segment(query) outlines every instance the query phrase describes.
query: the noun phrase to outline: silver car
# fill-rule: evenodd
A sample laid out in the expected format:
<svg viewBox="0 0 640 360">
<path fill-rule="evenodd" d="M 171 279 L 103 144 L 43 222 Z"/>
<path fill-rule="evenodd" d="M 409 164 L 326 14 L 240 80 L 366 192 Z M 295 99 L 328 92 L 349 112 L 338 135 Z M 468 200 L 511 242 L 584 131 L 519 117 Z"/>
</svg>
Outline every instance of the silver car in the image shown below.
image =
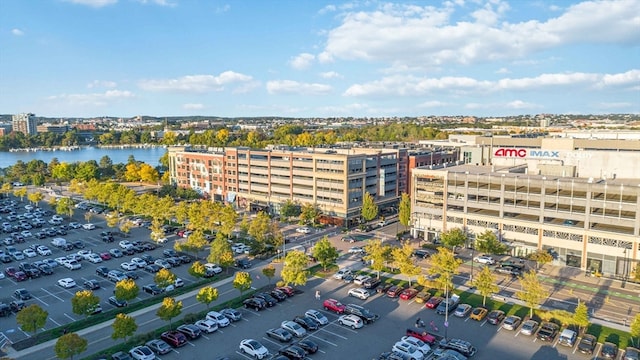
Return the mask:
<svg viewBox="0 0 640 360">
<path fill-rule="evenodd" d="M 521 318 L 517 316 L 513 315 L 512 315 L 510 316 L 509 316 L 503 321 L 502 326 L 505 330 L 509 330 L 512 331 L 516 329 L 517 329 L 521 322 Z"/>
<path fill-rule="evenodd" d="M 523 323 L 523 324 L 520 331 L 521 334 L 530 336 L 534 334 L 539 325 L 537 321 L 532 320 L 528 320 Z"/>
</svg>

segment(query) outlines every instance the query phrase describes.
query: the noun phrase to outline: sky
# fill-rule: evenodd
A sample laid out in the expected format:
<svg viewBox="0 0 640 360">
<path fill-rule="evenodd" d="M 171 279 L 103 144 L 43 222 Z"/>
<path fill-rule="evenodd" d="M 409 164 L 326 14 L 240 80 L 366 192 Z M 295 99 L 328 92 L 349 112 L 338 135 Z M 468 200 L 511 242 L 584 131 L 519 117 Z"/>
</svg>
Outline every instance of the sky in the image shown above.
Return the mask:
<svg viewBox="0 0 640 360">
<path fill-rule="evenodd" d="M 232 117 L 276 116 L 287 117 L 368 117 L 454 115 L 490 117 L 515 115 L 640 113 L 640 0 L 594 1 L 539 1 L 467 0 L 389 2 L 370 0 L 342 2 L 315 0 L 247 0 L 239 1 L 193 0 L 0 0 L 0 114 L 31 112 L 44 117 L 155 116 L 183 116 L 194 115 Z"/>
</svg>

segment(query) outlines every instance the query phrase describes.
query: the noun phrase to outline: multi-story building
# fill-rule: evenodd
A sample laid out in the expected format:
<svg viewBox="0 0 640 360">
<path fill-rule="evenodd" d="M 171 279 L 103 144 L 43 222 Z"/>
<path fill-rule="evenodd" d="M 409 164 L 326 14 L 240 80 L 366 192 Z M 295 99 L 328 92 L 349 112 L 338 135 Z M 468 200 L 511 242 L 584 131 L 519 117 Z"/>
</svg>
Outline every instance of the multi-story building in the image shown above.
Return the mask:
<svg viewBox="0 0 640 360">
<path fill-rule="evenodd" d="M 12 118 L 13 131 L 17 132 L 21 132 L 27 135 L 33 135 L 37 133 L 37 120 L 34 114 L 28 113 L 20 113 L 22 114 L 13 115 Z"/>
<path fill-rule="evenodd" d="M 57 125 L 47 124 L 37 125 L 36 129 L 38 133 L 46 133 L 48 132 L 58 134 L 65 134 L 68 130 L 69 132 L 69 126 L 67 125 Z"/>
<path fill-rule="evenodd" d="M 171 180 L 179 186 L 193 188 L 247 210 L 264 210 L 276 214 L 287 200 L 299 204 L 315 204 L 323 214 L 321 221 L 349 227 L 359 221 L 365 192 L 371 194 L 380 209 L 396 206 L 402 191 L 400 184 L 406 184 L 407 171 L 399 171 L 402 163 L 406 165 L 407 153 L 406 149 L 337 148 L 333 149 L 313 148 L 297 148 L 285 146 L 274 146 L 267 149 L 232 148 L 203 150 L 192 148 L 169 148 L 169 155 Z"/>
<path fill-rule="evenodd" d="M 551 173 L 542 175 L 528 170 L 526 166 L 489 166 L 463 165 L 440 169 L 414 169 L 412 173 L 412 233 L 416 237 L 432 240 L 441 232 L 457 227 L 466 231 L 471 242 L 476 236 L 490 228 L 500 239 L 510 243 L 513 255 L 522 256 L 539 249 L 548 249 L 554 256 L 555 263 L 611 275 L 628 276 L 638 263 L 640 240 L 640 179 L 606 178 L 580 178 Z"/>
</svg>

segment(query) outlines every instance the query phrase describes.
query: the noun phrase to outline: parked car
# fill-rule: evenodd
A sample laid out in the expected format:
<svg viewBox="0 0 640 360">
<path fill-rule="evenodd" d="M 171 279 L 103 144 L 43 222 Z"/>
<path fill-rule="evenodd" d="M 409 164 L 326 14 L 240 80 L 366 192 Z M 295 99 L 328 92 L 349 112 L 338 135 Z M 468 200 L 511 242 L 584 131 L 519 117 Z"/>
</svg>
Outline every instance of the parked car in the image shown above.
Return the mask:
<svg viewBox="0 0 640 360">
<path fill-rule="evenodd" d="M 604 342 L 601 348 L 600 355 L 601 356 L 608 359 L 616 359 L 618 351 L 618 347 L 616 344 L 609 342 Z"/>
<path fill-rule="evenodd" d="M 313 354 L 317 352 L 319 347 L 316 343 L 308 339 L 304 339 L 299 341 L 295 344 L 304 350 L 309 354 Z"/>
<path fill-rule="evenodd" d="M 76 286 L 76 282 L 71 278 L 62 278 L 64 279 L 59 279 L 57 283 L 58 283 L 58 285 L 64 288 L 71 288 Z"/>
<path fill-rule="evenodd" d="M 338 320 L 338 323 L 341 325 L 350 327 L 353 329 L 361 328 L 365 325 L 364 324 L 363 320 L 357 316 L 349 314 L 350 315 L 341 315 Z"/>
<path fill-rule="evenodd" d="M 269 350 L 259 342 L 253 339 L 245 339 L 240 342 L 239 348 L 240 352 L 244 353 L 251 357 L 254 357 L 259 360 L 264 359 L 270 355 Z"/>
<path fill-rule="evenodd" d="M 505 314 L 504 311 L 498 310 L 492 310 L 487 316 L 487 322 L 494 325 L 498 325 L 505 318 Z"/>
<path fill-rule="evenodd" d="M 409 359 L 422 360 L 424 357 L 424 353 L 414 346 L 407 342 L 399 341 L 394 344 L 392 348 L 392 352 L 398 353 Z"/>
<path fill-rule="evenodd" d="M 171 346 L 164 341 L 159 339 L 154 339 L 145 343 L 145 345 L 151 349 L 152 351 L 158 355 L 168 354 L 171 350 Z"/>
<path fill-rule="evenodd" d="M 418 290 L 414 288 L 408 288 L 404 290 L 403 290 L 399 297 L 403 300 L 410 300 L 417 296 L 418 292 Z"/>
<path fill-rule="evenodd" d="M 305 311 L 305 316 L 309 317 L 315 321 L 320 325 L 325 325 L 329 322 L 326 316 L 319 311 L 312 309 Z"/>
<path fill-rule="evenodd" d="M 316 321 L 309 317 L 305 316 L 295 316 L 293 320 L 295 322 L 302 326 L 305 330 L 309 331 L 313 331 L 318 329 L 319 326 Z"/>
<path fill-rule="evenodd" d="M 293 335 L 297 337 L 304 337 L 307 333 L 305 329 L 300 325 L 294 321 L 286 320 L 281 323 L 281 327 L 286 330 L 290 332 Z"/>
<path fill-rule="evenodd" d="M 549 322 L 543 322 L 540 326 L 537 333 L 536 334 L 536 338 L 543 341 L 553 341 L 555 338 L 559 330 L 559 326 L 557 324 Z"/>
<path fill-rule="evenodd" d="M 345 307 L 344 314 L 348 314 L 355 315 L 362 319 L 366 325 L 367 324 L 372 323 L 378 319 L 379 315 L 373 313 L 369 310 L 360 305 L 352 304 L 347 304 Z"/>
<path fill-rule="evenodd" d="M 275 289 L 271 291 L 268 293 L 278 301 L 280 302 L 285 300 L 289 297 L 283 292 Z"/>
<path fill-rule="evenodd" d="M 495 261 L 491 256 L 487 255 L 479 255 L 473 258 L 473 260 L 474 262 L 484 264 L 491 265 L 495 264 Z"/>
<path fill-rule="evenodd" d="M 117 300 L 116 296 L 112 296 L 108 298 L 108 302 L 113 305 L 117 307 L 124 307 L 128 305 L 127 301 L 118 299 Z"/>
<path fill-rule="evenodd" d="M 434 309 L 438 307 L 438 306 L 444 299 L 443 297 L 437 296 L 433 296 L 425 303 L 425 307 L 430 309 Z"/>
<path fill-rule="evenodd" d="M 323 301 L 323 306 L 325 310 L 334 312 L 338 314 L 340 314 L 344 313 L 345 306 L 337 300 L 335 299 L 327 299 Z"/>
<path fill-rule="evenodd" d="M 291 341 L 293 337 L 291 333 L 286 330 L 282 328 L 270 328 L 272 329 L 268 329 L 266 333 L 268 337 L 273 338 L 281 342 L 287 342 Z"/>
<path fill-rule="evenodd" d="M 370 296 L 370 295 L 369 291 L 363 288 L 350 288 L 348 292 L 348 296 L 350 296 L 358 298 L 362 300 L 367 300 Z"/>
<path fill-rule="evenodd" d="M 507 317 L 503 320 L 502 327 L 503 329 L 512 331 L 516 330 L 520 324 L 522 319 L 518 316 L 514 315 L 511 315 Z"/>
<path fill-rule="evenodd" d="M 219 327 L 225 327 L 230 325 L 230 323 L 229 319 L 222 314 L 218 312 L 214 311 L 209 311 L 206 316 L 206 319 L 208 319 L 216 321 Z"/>
<path fill-rule="evenodd" d="M 400 285 L 392 285 L 387 291 L 386 293 L 388 297 L 393 298 L 399 297 L 403 290 L 404 292 L 404 287 Z"/>
<path fill-rule="evenodd" d="M 539 325 L 537 321 L 533 320 L 528 320 L 523 323 L 523 324 L 520 330 L 521 334 L 530 336 L 534 334 L 536 331 Z"/>
<path fill-rule="evenodd" d="M 275 290 L 278 290 L 283 292 L 289 297 L 291 297 L 295 295 L 295 289 L 289 286 L 282 286 L 280 287 L 276 287 Z"/>
<path fill-rule="evenodd" d="M 149 284 L 142 287 L 143 291 L 147 293 L 155 296 L 160 294 L 164 291 L 155 284 Z"/>
<path fill-rule="evenodd" d="M 218 325 L 216 321 L 209 319 L 204 319 L 196 321 L 195 325 L 203 332 L 208 333 L 212 333 L 218 330 Z"/>
<path fill-rule="evenodd" d="M 171 330 L 169 331 L 163 332 L 160 337 L 161 339 L 174 348 L 183 346 L 187 343 L 187 339 L 185 335 L 182 333 L 176 330 Z"/>
<path fill-rule="evenodd" d="M 134 359 L 137 360 L 154 360 L 156 357 L 154 353 L 149 347 L 145 346 L 136 346 L 129 351 L 130 356 Z"/>
<path fill-rule="evenodd" d="M 91 279 L 86 281 L 83 284 L 85 288 L 86 289 L 91 290 L 95 290 L 100 288 L 100 284 L 97 280 Z"/>
<path fill-rule="evenodd" d="M 255 298 L 248 298 L 243 301 L 243 304 L 245 308 L 251 308 L 257 311 L 262 310 L 265 306 L 266 308 L 266 304 L 263 300 Z"/>
<path fill-rule="evenodd" d="M 29 291 L 23 288 L 21 288 L 14 291 L 14 297 L 19 300 L 28 300 L 32 299 L 32 296 Z"/>
<path fill-rule="evenodd" d="M 485 318 L 488 313 L 488 311 L 486 308 L 482 307 L 477 307 L 473 309 L 471 313 L 470 318 L 474 320 L 481 321 Z"/>
<path fill-rule="evenodd" d="M 424 303 L 430 299 L 432 295 L 431 294 L 427 289 L 421 291 L 415 296 L 415 300 L 413 300 L 417 303 Z"/>
<path fill-rule="evenodd" d="M 426 343 L 430 344 L 434 344 L 436 341 L 436 337 L 431 334 L 425 330 L 413 329 L 407 329 L 406 331 L 406 335 L 414 337 L 421 340 Z"/>
<path fill-rule="evenodd" d="M 341 269 L 336 272 L 333 276 L 334 279 L 341 280 L 347 275 L 351 275 L 352 273 L 352 271 L 350 269 L 346 268 L 345 269 Z"/>
<path fill-rule="evenodd" d="M 177 327 L 177 330 L 182 333 L 186 335 L 191 340 L 199 338 L 201 335 L 201 329 L 197 326 L 193 324 L 184 324 Z"/>
<path fill-rule="evenodd" d="M 381 281 L 380 279 L 374 278 L 370 278 L 366 280 L 362 284 L 365 289 L 373 289 L 380 285 Z"/>
<path fill-rule="evenodd" d="M 300 359 L 301 360 L 306 358 L 306 351 L 300 347 L 296 345 L 290 345 L 285 347 L 278 350 L 278 354 L 283 355 L 287 358 L 290 359 L 296 360 Z"/>
</svg>

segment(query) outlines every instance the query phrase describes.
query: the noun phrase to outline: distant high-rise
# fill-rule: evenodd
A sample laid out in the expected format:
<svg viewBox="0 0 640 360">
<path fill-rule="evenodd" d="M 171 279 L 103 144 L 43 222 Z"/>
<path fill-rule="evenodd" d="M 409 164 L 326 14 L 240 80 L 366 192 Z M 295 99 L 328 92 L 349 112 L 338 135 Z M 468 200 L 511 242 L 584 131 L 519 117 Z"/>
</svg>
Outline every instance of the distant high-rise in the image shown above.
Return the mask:
<svg viewBox="0 0 640 360">
<path fill-rule="evenodd" d="M 29 113 L 23 113 L 21 114 L 13 115 L 12 118 L 13 131 L 25 133 L 23 134 L 27 135 L 32 135 L 37 133 L 37 120 L 35 114 Z"/>
</svg>

